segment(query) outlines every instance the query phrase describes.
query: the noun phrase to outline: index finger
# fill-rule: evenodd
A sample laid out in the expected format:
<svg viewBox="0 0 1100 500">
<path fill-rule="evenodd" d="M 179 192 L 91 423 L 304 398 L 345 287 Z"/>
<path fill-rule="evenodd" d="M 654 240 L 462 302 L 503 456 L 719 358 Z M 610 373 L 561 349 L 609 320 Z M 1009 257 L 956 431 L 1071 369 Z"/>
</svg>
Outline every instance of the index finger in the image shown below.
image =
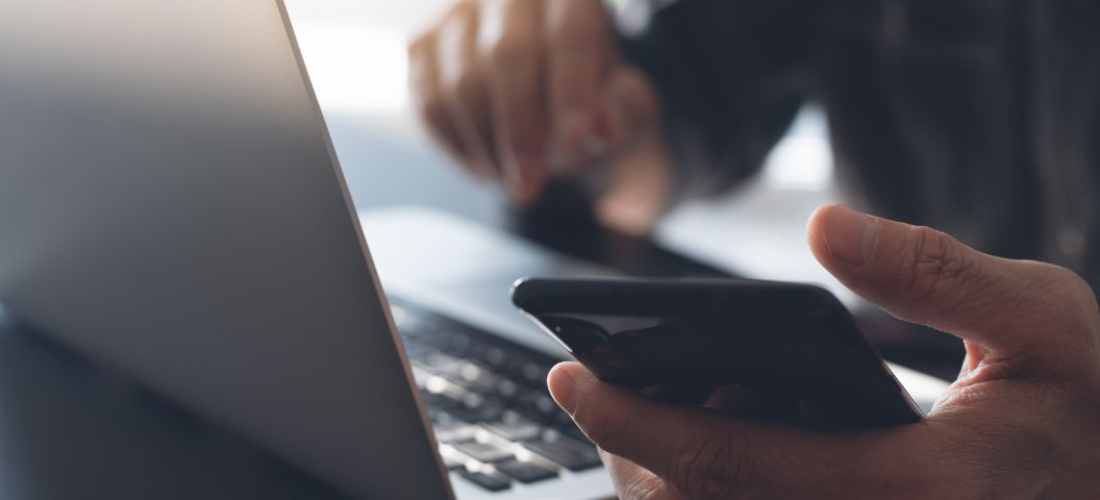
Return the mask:
<svg viewBox="0 0 1100 500">
<path fill-rule="evenodd" d="M 1095 365 L 1098 341 L 1096 334 L 1100 316 L 1096 299 L 1087 283 L 1071 271 L 1045 263 L 1006 259 L 982 253 L 937 230 L 888 220 L 860 213 L 843 206 L 833 205 L 820 208 L 810 217 L 809 234 L 811 250 L 822 265 L 849 289 L 901 319 L 933 327 L 979 344 L 1003 357 L 1039 363 L 1042 368 L 1073 377 Z"/>
<path fill-rule="evenodd" d="M 555 139 L 572 151 L 579 151 L 597 130 L 596 113 L 600 106 L 601 89 L 609 65 L 615 53 L 615 42 L 613 38 L 607 13 L 600 0 L 554 0 L 548 3 L 546 24 L 547 64 L 549 104 Z"/>
<path fill-rule="evenodd" d="M 541 37 L 542 3 L 531 1 L 497 1 L 483 7 L 481 42 L 487 58 L 487 70 L 494 130 L 497 140 L 498 154 L 504 179 L 514 196 L 525 202 L 533 201 L 542 187 L 545 133 L 545 119 L 542 78 L 543 68 Z"/>
</svg>

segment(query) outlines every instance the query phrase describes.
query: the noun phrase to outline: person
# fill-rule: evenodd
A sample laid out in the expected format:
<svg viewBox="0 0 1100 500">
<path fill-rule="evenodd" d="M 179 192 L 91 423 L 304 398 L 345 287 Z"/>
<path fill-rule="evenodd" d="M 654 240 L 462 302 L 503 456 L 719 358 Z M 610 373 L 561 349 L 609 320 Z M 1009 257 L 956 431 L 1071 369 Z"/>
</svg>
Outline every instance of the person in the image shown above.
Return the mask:
<svg viewBox="0 0 1100 500">
<path fill-rule="evenodd" d="M 597 0 L 458 0 L 440 20 L 410 45 L 410 79 L 427 127 L 448 152 L 475 175 L 501 181 L 518 204 L 539 203 L 551 178 L 586 178 L 602 219 L 641 232 L 679 199 L 720 193 L 753 174 L 803 104 L 821 102 L 829 119 L 838 179 L 855 208 L 824 206 L 809 217 L 808 244 L 820 264 L 851 290 L 901 320 L 924 325 L 961 337 L 967 351 L 958 377 L 923 422 L 886 430 L 825 432 L 756 421 L 719 390 L 701 409 L 672 406 L 598 382 L 582 366 L 568 362 L 554 368 L 547 382 L 556 401 L 598 446 L 622 499 L 879 498 L 1100 498 L 1100 312 L 1094 291 L 1100 282 L 1100 34 L 1100 4 L 1083 0 L 976 2 L 937 0 L 686 0 L 620 1 L 610 10 Z"/>
</svg>

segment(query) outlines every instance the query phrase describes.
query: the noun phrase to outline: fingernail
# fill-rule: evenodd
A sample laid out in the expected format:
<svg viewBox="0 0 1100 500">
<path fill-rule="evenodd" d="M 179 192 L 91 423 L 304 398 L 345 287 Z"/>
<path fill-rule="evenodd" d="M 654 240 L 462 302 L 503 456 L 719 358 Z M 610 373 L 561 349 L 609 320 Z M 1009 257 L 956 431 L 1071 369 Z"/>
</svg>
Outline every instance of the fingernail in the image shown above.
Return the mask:
<svg viewBox="0 0 1100 500">
<path fill-rule="evenodd" d="M 548 374 L 548 387 L 552 397 L 559 406 L 570 415 L 573 415 L 576 405 L 575 395 L 576 389 L 576 381 L 568 371 L 560 367 L 556 367 Z"/>
<path fill-rule="evenodd" d="M 825 243 L 829 253 L 834 259 L 855 266 L 860 266 L 868 262 L 872 257 L 878 233 L 878 222 L 873 218 L 855 211 L 843 206 L 836 206 L 826 211 L 823 222 Z"/>
</svg>

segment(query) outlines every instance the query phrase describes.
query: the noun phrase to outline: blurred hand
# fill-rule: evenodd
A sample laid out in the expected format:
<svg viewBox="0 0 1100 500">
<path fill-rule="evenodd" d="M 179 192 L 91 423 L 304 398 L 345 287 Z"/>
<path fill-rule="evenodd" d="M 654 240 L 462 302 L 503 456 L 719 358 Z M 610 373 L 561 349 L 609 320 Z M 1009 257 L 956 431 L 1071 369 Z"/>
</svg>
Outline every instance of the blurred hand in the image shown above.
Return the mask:
<svg viewBox="0 0 1100 500">
<path fill-rule="evenodd" d="M 895 498 L 977 499 L 1100 498 L 1100 312 L 1090 287 L 1078 276 L 1062 268 L 1036 262 L 1007 260 L 982 254 L 937 231 L 867 216 L 833 205 L 816 211 L 809 224 L 810 247 L 821 264 L 849 288 L 903 320 L 925 324 L 962 337 L 968 353 L 958 378 L 923 422 L 894 428 L 853 432 L 822 432 L 739 418 L 723 412 L 670 406 L 600 382 L 577 363 L 565 363 L 552 370 L 548 383 L 556 400 L 599 447 L 623 499 L 758 499 L 785 498 L 868 499 Z"/>
<path fill-rule="evenodd" d="M 433 136 L 464 166 L 477 175 L 503 181 L 514 199 L 525 204 L 537 199 L 549 175 L 577 175 L 616 156 L 641 141 L 660 136 L 651 132 L 657 122 L 658 106 L 653 88 L 641 74 L 626 65 L 619 52 L 610 19 L 600 0 L 459 0 L 436 25 L 414 41 L 409 48 L 411 85 L 418 102 L 419 111 Z"/>
</svg>

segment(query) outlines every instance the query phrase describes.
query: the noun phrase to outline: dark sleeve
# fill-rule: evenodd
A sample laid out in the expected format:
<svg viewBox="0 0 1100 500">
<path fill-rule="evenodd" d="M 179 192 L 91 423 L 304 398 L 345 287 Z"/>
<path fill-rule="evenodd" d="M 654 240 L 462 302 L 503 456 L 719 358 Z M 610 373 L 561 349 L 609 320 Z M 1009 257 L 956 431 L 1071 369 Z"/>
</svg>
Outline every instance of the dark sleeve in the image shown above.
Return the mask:
<svg viewBox="0 0 1100 500">
<path fill-rule="evenodd" d="M 626 57 L 653 80 L 661 100 L 665 131 L 670 143 L 677 173 L 676 198 L 705 196 L 719 193 L 758 171 L 767 153 L 784 133 L 809 92 L 808 52 L 814 9 L 825 2 L 815 0 L 678 0 L 650 14 L 644 28 L 639 29 L 637 13 L 619 9 L 616 16 L 621 44 Z M 649 0 L 649 5 L 670 3 L 666 1 Z"/>
</svg>

